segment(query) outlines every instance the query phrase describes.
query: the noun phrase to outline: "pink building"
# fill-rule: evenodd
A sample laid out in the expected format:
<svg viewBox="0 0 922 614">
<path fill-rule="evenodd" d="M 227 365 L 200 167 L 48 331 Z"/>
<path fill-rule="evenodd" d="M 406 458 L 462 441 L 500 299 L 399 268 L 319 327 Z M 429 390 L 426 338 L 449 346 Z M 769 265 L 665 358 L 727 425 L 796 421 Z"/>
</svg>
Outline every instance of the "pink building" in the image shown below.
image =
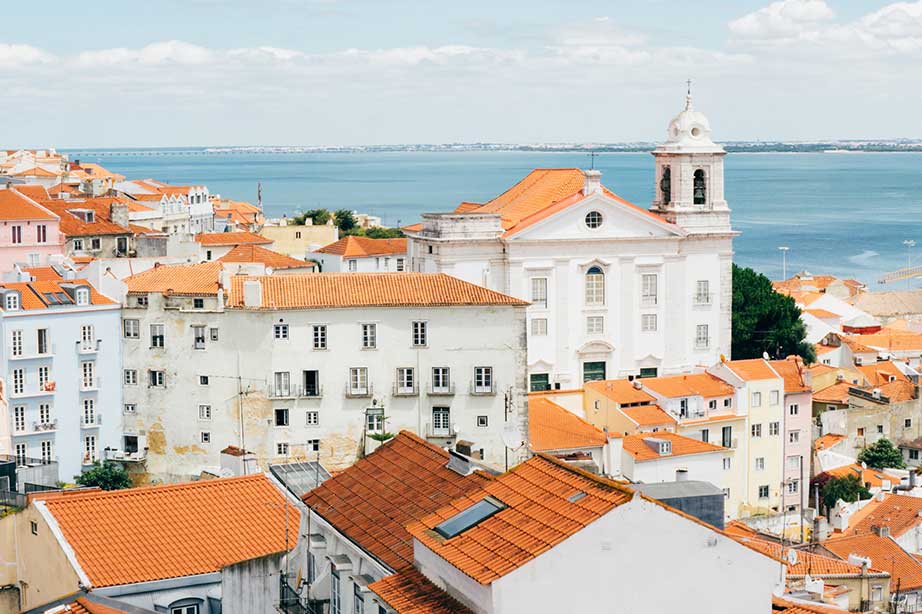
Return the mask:
<svg viewBox="0 0 922 614">
<path fill-rule="evenodd" d="M 809 494 L 807 486 L 810 478 L 811 447 L 812 439 L 812 386 L 802 361 L 799 357 L 791 356 L 786 359 L 770 361 L 771 367 L 784 379 L 784 432 L 799 431 L 800 435 L 797 441 L 791 441 L 789 436 L 784 442 L 784 481 L 785 485 L 783 503 L 787 509 L 807 507 Z"/>
<path fill-rule="evenodd" d="M 51 255 L 64 255 L 64 237 L 60 232 L 60 218 L 27 195 L 33 190 L 45 190 L 37 186 L 20 186 L 7 189 L 0 189 L 0 274 L 13 270 L 15 264 L 33 267 L 47 264 Z"/>
</svg>

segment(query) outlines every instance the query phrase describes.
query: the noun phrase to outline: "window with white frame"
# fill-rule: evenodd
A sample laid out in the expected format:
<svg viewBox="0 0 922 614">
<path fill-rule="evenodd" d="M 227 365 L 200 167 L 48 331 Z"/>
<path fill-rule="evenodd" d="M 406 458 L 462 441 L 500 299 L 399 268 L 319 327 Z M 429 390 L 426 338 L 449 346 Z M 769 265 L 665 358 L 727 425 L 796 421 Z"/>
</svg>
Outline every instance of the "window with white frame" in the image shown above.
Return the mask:
<svg viewBox="0 0 922 614">
<path fill-rule="evenodd" d="M 202 421 L 208 421 L 212 419 L 212 409 L 211 405 L 207 404 L 198 404 L 198 419 Z"/>
<path fill-rule="evenodd" d="M 87 398 L 83 400 L 83 415 L 82 417 L 84 426 L 91 426 L 96 424 L 95 401 L 96 400 Z"/>
<path fill-rule="evenodd" d="M 193 326 L 192 329 L 193 330 L 194 346 L 193 346 L 195 350 L 204 350 L 206 347 L 206 326 Z"/>
<path fill-rule="evenodd" d="M 787 467 L 788 471 L 796 471 L 800 469 L 802 456 L 798 455 L 792 455 L 787 457 Z"/>
<path fill-rule="evenodd" d="M 799 480 L 793 479 L 787 482 L 787 494 L 797 494 L 799 491 Z"/>
<path fill-rule="evenodd" d="M 376 324 L 372 323 L 365 323 L 361 325 L 362 331 L 362 349 L 376 349 Z"/>
<path fill-rule="evenodd" d="M 93 325 L 81 325 L 81 337 L 80 341 L 82 350 L 87 351 L 94 349 L 96 339 Z"/>
<path fill-rule="evenodd" d="M 274 339 L 279 340 L 287 340 L 289 337 L 289 324 L 273 324 L 273 333 Z"/>
<path fill-rule="evenodd" d="M 19 368 L 12 371 L 13 390 L 13 394 L 22 394 L 24 391 L 25 378 L 25 374 L 24 369 Z"/>
<path fill-rule="evenodd" d="M 137 408 L 136 404 L 132 403 L 128 403 L 123 405 L 123 412 L 126 414 L 134 414 L 137 412 Z"/>
<path fill-rule="evenodd" d="M 799 405 L 797 404 L 793 404 L 789 405 L 789 415 L 791 416 L 795 416 L 799 415 Z"/>
<path fill-rule="evenodd" d="M 219 339 L 219 329 L 216 327 L 212 327 L 209 329 L 210 337 L 211 341 L 218 341 Z"/>
<path fill-rule="evenodd" d="M 21 466 L 26 464 L 28 456 L 28 449 L 27 444 L 23 443 L 17 443 L 15 447 L 15 454 L 17 465 Z"/>
<path fill-rule="evenodd" d="M 641 303 L 644 305 L 656 305 L 658 300 L 658 275 L 654 273 L 649 273 L 641 275 Z"/>
<path fill-rule="evenodd" d="M 52 421 L 51 416 L 51 405 L 48 403 L 43 403 L 39 405 L 39 423 L 44 424 L 51 424 Z"/>
<path fill-rule="evenodd" d="M 306 413 L 306 426 L 319 426 L 319 411 L 315 410 L 308 410 Z"/>
<path fill-rule="evenodd" d="M 531 279 L 531 303 L 535 306 L 546 308 L 548 296 L 547 295 L 548 279 L 543 277 L 535 277 Z"/>
<path fill-rule="evenodd" d="M 426 321 L 412 321 L 412 342 L 414 347 L 426 347 L 428 344 L 427 332 L 428 326 Z"/>
<path fill-rule="evenodd" d="M 279 456 L 287 456 L 289 452 L 289 444 L 286 442 L 276 442 L 276 454 Z"/>
<path fill-rule="evenodd" d="M 320 448 L 320 439 L 315 438 L 313 439 L 308 439 L 306 442 L 306 450 L 309 452 L 319 452 Z"/>
<path fill-rule="evenodd" d="M 50 349 L 49 336 L 48 329 L 37 329 L 37 353 L 41 355 L 50 353 Z"/>
<path fill-rule="evenodd" d="M 81 238 L 76 238 L 74 239 L 73 240 L 73 250 L 77 252 L 83 251 L 83 239 Z"/>
<path fill-rule="evenodd" d="M 313 325 L 313 348 L 319 350 L 323 350 L 327 349 L 327 325 Z"/>
<path fill-rule="evenodd" d="M 487 415 L 478 415 L 476 419 L 476 426 L 480 428 L 485 428 L 489 426 L 489 420 Z"/>
<path fill-rule="evenodd" d="M 585 305 L 604 305 L 605 301 L 605 277 L 601 268 L 597 266 L 593 266 L 588 269 L 585 276 Z"/>
<path fill-rule="evenodd" d="M 350 391 L 354 394 L 366 394 L 368 391 L 368 371 L 366 367 L 354 367 L 349 369 L 349 379 Z"/>
<path fill-rule="evenodd" d="M 765 468 L 765 461 L 764 457 L 757 457 L 755 460 L 755 470 L 758 471 L 763 471 Z"/>
<path fill-rule="evenodd" d="M 331 565 L 330 590 L 330 614 L 342 614 L 341 607 L 341 590 L 339 573 Z"/>
<path fill-rule="evenodd" d="M 40 442 L 40 455 L 41 460 L 45 463 L 49 463 L 54 461 L 54 450 L 53 441 L 49 440 L 45 440 Z"/>
<path fill-rule="evenodd" d="M 800 439 L 800 431 L 798 430 L 791 430 L 793 431 L 789 431 L 789 443 L 798 443 Z"/>
<path fill-rule="evenodd" d="M 547 336 L 547 324 L 548 322 L 546 318 L 533 318 L 531 321 L 531 332 L 532 336 Z"/>
<path fill-rule="evenodd" d="M 151 342 L 150 343 L 152 348 L 161 348 L 165 347 L 165 326 L 162 324 L 151 324 L 150 327 Z"/>
<path fill-rule="evenodd" d="M 357 260 L 353 259 L 349 259 L 351 260 L 348 260 L 348 270 L 349 272 L 353 272 L 357 271 Z"/>
<path fill-rule="evenodd" d="M 397 258 L 396 261 L 396 271 L 399 272 L 404 272 L 405 270 L 405 259 L 403 258 Z"/>
<path fill-rule="evenodd" d="M 657 314 L 641 314 L 641 332 L 655 332 L 657 329 Z"/>
<path fill-rule="evenodd" d="M 761 392 L 752 392 L 751 399 L 751 403 L 752 407 L 761 407 Z"/>
<path fill-rule="evenodd" d="M 82 387 L 86 389 L 96 388 L 96 379 L 95 362 L 91 361 L 85 361 L 81 363 L 82 383 Z"/>
<path fill-rule="evenodd" d="M 752 424 L 751 427 L 751 436 L 754 438 L 758 438 L 762 436 L 762 424 Z"/>
<path fill-rule="evenodd" d="M 26 430 L 25 411 L 25 406 L 13 406 L 13 428 L 14 432 L 23 432 Z"/>
<path fill-rule="evenodd" d="M 149 387 L 165 387 L 165 372 L 161 370 L 149 370 Z"/>
<path fill-rule="evenodd" d="M 89 464 L 95 462 L 97 459 L 97 454 L 96 437 L 93 435 L 88 435 L 84 437 L 84 463 Z"/>
<path fill-rule="evenodd" d="M 11 244 L 22 244 L 22 226 L 15 225 L 11 227 Z"/>
<path fill-rule="evenodd" d="M 415 376 L 414 369 L 410 367 L 397 368 L 397 392 L 405 394 L 414 392 L 415 388 Z"/>
<path fill-rule="evenodd" d="M 11 356 L 23 356 L 23 330 L 12 330 L 11 333 Z"/>
<path fill-rule="evenodd" d="M 36 226 L 36 243 L 47 243 L 47 225 L 41 224 Z"/>
<path fill-rule="evenodd" d="M 290 372 L 274 372 L 274 396 L 287 396 L 291 393 L 290 382 Z"/>
<path fill-rule="evenodd" d="M 284 427 L 289 426 L 290 413 L 288 408 L 276 408 L 274 411 L 274 420 L 275 426 Z"/>
<path fill-rule="evenodd" d="M 779 435 L 780 431 L 780 422 L 774 421 L 769 423 L 769 436 L 775 436 Z"/>
<path fill-rule="evenodd" d="M 723 470 L 730 470 L 731 468 L 731 459 L 730 457 L 726 457 L 724 458 L 723 459 Z"/>
<path fill-rule="evenodd" d="M 90 291 L 86 288 L 79 288 L 75 291 L 76 303 L 78 305 L 90 305 Z"/>
<path fill-rule="evenodd" d="M 769 393 L 769 401 L 771 406 L 775 406 L 779 404 L 780 400 L 780 395 L 778 390 L 771 390 Z"/>
<path fill-rule="evenodd" d="M 6 294 L 5 299 L 5 309 L 9 311 L 15 311 L 19 309 L 20 305 L 19 297 L 18 293 L 11 292 Z"/>
<path fill-rule="evenodd" d="M 385 426 L 385 417 L 383 413 L 376 412 L 374 413 L 366 413 L 366 431 L 369 433 L 383 433 Z"/>
<path fill-rule="evenodd" d="M 123 322 L 123 334 L 124 338 L 133 339 L 139 338 L 139 333 L 140 321 L 136 319 L 125 319 Z"/>
<path fill-rule="evenodd" d="M 450 372 L 449 367 L 432 367 L 432 386 L 433 392 L 448 392 L 450 388 Z"/>
<path fill-rule="evenodd" d="M 586 319 L 586 333 L 591 335 L 604 333 L 604 316 L 588 316 Z"/>
<path fill-rule="evenodd" d="M 39 389 L 44 391 L 48 389 L 48 385 L 50 380 L 50 368 L 47 366 L 40 366 L 37 371 L 38 373 L 38 381 Z"/>
<path fill-rule="evenodd" d="M 475 392 L 493 392 L 493 371 L 492 367 L 474 367 L 474 386 Z"/>
<path fill-rule="evenodd" d="M 699 280 L 696 282 L 695 303 L 701 305 L 711 304 L 711 298 L 709 288 L 709 280 Z"/>
<path fill-rule="evenodd" d="M 200 431 L 200 442 L 203 444 L 210 444 L 211 442 L 211 433 L 208 431 Z"/>
<path fill-rule="evenodd" d="M 710 338 L 709 337 L 709 326 L 706 324 L 698 324 L 696 328 L 695 347 L 701 349 L 705 349 L 709 347 Z"/>
<path fill-rule="evenodd" d="M 353 614 L 364 614 L 365 610 L 364 598 L 362 592 L 361 588 L 358 584 L 354 584 L 353 599 Z"/>
<path fill-rule="evenodd" d="M 760 485 L 758 488 L 758 497 L 761 499 L 765 499 L 769 498 L 770 494 L 769 485 Z"/>
</svg>

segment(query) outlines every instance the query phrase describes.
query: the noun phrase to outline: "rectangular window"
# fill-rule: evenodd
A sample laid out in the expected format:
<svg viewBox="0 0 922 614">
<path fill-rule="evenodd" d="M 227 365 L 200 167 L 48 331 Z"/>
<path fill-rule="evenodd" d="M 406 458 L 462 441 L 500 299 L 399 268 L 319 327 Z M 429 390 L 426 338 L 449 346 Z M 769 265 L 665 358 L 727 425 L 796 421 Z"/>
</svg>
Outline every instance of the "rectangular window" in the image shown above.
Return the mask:
<svg viewBox="0 0 922 614">
<path fill-rule="evenodd" d="M 143 308 L 147 308 L 149 304 L 149 300 L 147 296 L 138 296 L 136 300 L 136 302 L 137 306 Z"/>
<path fill-rule="evenodd" d="M 771 406 L 775 406 L 779 404 L 780 398 L 779 391 L 775 390 L 771 390 L 769 394 L 770 404 Z"/>
<path fill-rule="evenodd" d="M 273 324 L 273 330 L 274 338 L 278 340 L 285 340 L 289 338 L 289 326 L 286 324 Z"/>
<path fill-rule="evenodd" d="M 319 426 L 319 411 L 315 410 L 308 410 L 306 413 L 306 426 Z"/>
<path fill-rule="evenodd" d="M 204 309 L 204 299 L 202 298 L 194 298 L 193 301 L 193 308 L 196 309 Z"/>
<path fill-rule="evenodd" d="M 641 332 L 657 332 L 657 314 L 641 314 Z"/>
<path fill-rule="evenodd" d="M 354 588 L 353 595 L 354 598 L 353 603 L 353 614 L 364 614 L 364 599 L 361 590 L 360 586 L 358 584 L 354 584 Z"/>
<path fill-rule="evenodd" d="M 341 595 L 340 578 L 338 573 L 335 568 L 331 568 L 330 591 L 330 614 L 342 614 L 341 609 Z"/>
<path fill-rule="evenodd" d="M 53 442 L 50 440 L 45 440 L 40 443 L 41 456 L 41 460 L 45 463 L 49 463 L 54 461 L 54 457 Z"/>
<path fill-rule="evenodd" d="M 211 405 L 205 404 L 198 404 L 198 419 L 203 421 L 207 421 L 212 419 L 212 409 Z"/>
<path fill-rule="evenodd" d="M 727 457 L 723 458 L 723 469 L 726 470 L 730 470 L 731 468 L 731 459 L 730 457 Z"/>
<path fill-rule="evenodd" d="M 80 337 L 81 349 L 84 351 L 90 351 L 94 349 L 96 339 L 93 325 L 83 325 L 81 328 L 81 339 Z"/>
<path fill-rule="evenodd" d="M 313 349 L 323 350 L 327 349 L 327 325 L 315 325 L 313 328 Z"/>
<path fill-rule="evenodd" d="M 366 413 L 366 431 L 369 433 L 384 433 L 384 428 L 385 416 L 381 413 Z"/>
<path fill-rule="evenodd" d="M 801 468 L 800 467 L 802 457 L 798 455 L 787 456 L 787 467 L 788 471 L 795 471 Z"/>
<path fill-rule="evenodd" d="M 361 324 L 362 330 L 362 345 L 363 349 L 376 349 L 376 324 L 372 323 Z"/>
<path fill-rule="evenodd" d="M 723 407 L 728 408 L 732 407 L 732 397 L 727 397 L 729 398 L 725 398 L 723 402 Z"/>
<path fill-rule="evenodd" d="M 36 226 L 36 243 L 47 243 L 47 226 L 42 224 Z"/>
<path fill-rule="evenodd" d="M 531 301 L 534 306 L 545 308 L 547 307 L 547 278 L 536 278 L 531 278 Z"/>
<path fill-rule="evenodd" d="M 206 327 L 202 326 L 193 326 L 194 348 L 196 350 L 204 350 L 206 342 Z"/>
<path fill-rule="evenodd" d="M 427 346 L 427 322 L 423 321 L 414 321 L 412 324 L 412 339 L 414 347 L 423 347 Z"/>
<path fill-rule="evenodd" d="M 799 415 L 799 405 L 797 404 L 791 404 L 789 407 L 789 415 L 791 416 L 795 416 Z"/>
<path fill-rule="evenodd" d="M 752 407 L 761 407 L 761 392 L 753 392 L 751 396 L 751 403 Z"/>
<path fill-rule="evenodd" d="M 764 470 L 765 468 L 765 461 L 764 457 L 757 457 L 755 460 L 755 470 L 760 471 Z"/>
<path fill-rule="evenodd" d="M 877 433 L 879 434 L 883 434 L 884 430 L 883 425 L 877 425 Z"/>
<path fill-rule="evenodd" d="M 696 328 L 695 347 L 699 349 L 705 349 L 709 347 L 709 329 L 708 325 L 704 324 L 702 325 L 697 325 Z"/>
<path fill-rule="evenodd" d="M 356 367 L 354 368 L 350 368 L 349 378 L 350 390 L 352 394 L 367 394 L 368 390 L 368 372 L 366 367 Z"/>
<path fill-rule="evenodd" d="M 91 464 L 97 460 L 97 455 L 96 436 L 84 436 L 84 464 Z"/>
<path fill-rule="evenodd" d="M 402 394 L 412 394 L 415 390 L 415 376 L 413 367 L 407 368 L 397 368 L 397 393 Z"/>
<path fill-rule="evenodd" d="M 641 281 L 641 304 L 649 306 L 657 304 L 658 296 L 658 278 L 657 274 L 643 274 Z"/>
<path fill-rule="evenodd" d="M 769 423 L 769 436 L 775 436 L 779 435 L 780 431 L 780 422 L 776 421 Z"/>
<path fill-rule="evenodd" d="M 700 440 L 705 443 L 709 443 L 709 430 L 707 429 L 702 429 L 700 433 Z"/>
<path fill-rule="evenodd" d="M 274 372 L 274 392 L 273 396 L 280 397 L 285 397 L 289 396 L 291 391 L 290 384 L 290 372 Z"/>
<path fill-rule="evenodd" d="M 37 346 L 38 354 L 42 354 L 42 355 L 50 353 L 49 335 L 47 329 L 37 329 Z"/>
<path fill-rule="evenodd" d="M 151 346 L 153 348 L 161 348 L 165 347 L 165 326 L 162 324 L 150 324 Z"/>
<path fill-rule="evenodd" d="M 274 411 L 275 422 L 275 426 L 285 427 L 289 425 L 289 409 L 285 408 L 276 408 Z"/>
<path fill-rule="evenodd" d="M 912 460 L 918 460 L 920 455 L 919 454 L 919 450 L 917 449 L 910 449 L 909 452 L 909 459 Z"/>
<path fill-rule="evenodd" d="M 13 387 L 13 394 L 22 394 L 24 391 L 25 376 L 24 369 L 14 369 L 12 373 Z"/>
<path fill-rule="evenodd" d="M 12 226 L 11 228 L 12 232 L 11 237 L 11 242 L 14 244 L 22 244 L 22 226 Z"/>
<path fill-rule="evenodd" d="M 23 332 L 20 330 L 12 330 L 11 333 L 11 356 L 23 356 Z"/>
<path fill-rule="evenodd" d="M 446 407 L 433 407 L 432 412 L 432 423 L 433 435 L 439 436 L 442 435 L 449 435 L 451 427 L 450 420 L 450 408 Z"/>
<path fill-rule="evenodd" d="M 762 424 L 752 424 L 751 427 L 751 436 L 754 438 L 758 438 L 762 436 Z"/>
<path fill-rule="evenodd" d="M 857 430 L 857 436 L 859 437 L 863 437 L 865 433 L 865 431 L 864 427 L 858 427 Z M 834 406 L 833 409 L 835 409 Z"/>
<path fill-rule="evenodd" d="M 14 420 L 13 422 L 14 432 L 22 432 L 26 430 L 25 423 L 25 406 L 13 406 L 13 414 Z"/>
<path fill-rule="evenodd" d="M 73 238 L 73 250 L 77 252 L 83 251 L 83 240 L 79 238 L 75 238 L 74 240 Z"/>
<path fill-rule="evenodd" d="M 604 331 L 604 316 L 590 316 L 586 318 L 586 334 L 602 334 Z"/>
<path fill-rule="evenodd" d="M 289 452 L 289 444 L 286 442 L 278 442 L 276 445 L 276 454 L 279 456 L 287 456 Z"/>
<path fill-rule="evenodd" d="M 585 277 L 585 301 L 586 305 L 603 305 L 605 301 L 605 279 L 604 275 L 597 267 L 593 267 Z"/>
<path fill-rule="evenodd" d="M 317 397 L 321 396 L 321 390 L 319 378 L 319 370 L 306 370 L 302 372 L 304 396 L 309 397 Z"/>
<path fill-rule="evenodd" d="M 399 272 L 404 272 L 405 270 L 405 259 L 403 258 L 397 258 L 396 261 L 396 271 Z"/>
<path fill-rule="evenodd" d="M 701 305 L 711 304 L 711 298 L 709 290 L 709 280 L 699 280 L 696 282 L 695 303 Z"/>
<path fill-rule="evenodd" d="M 793 431 L 789 431 L 789 443 L 798 443 L 799 441 L 800 431 L 798 430 L 791 430 Z"/>
<path fill-rule="evenodd" d="M 39 422 L 42 424 L 51 424 L 51 405 L 47 403 L 39 404 Z M 92 400 L 86 400 L 84 401 L 85 409 L 88 407 L 90 414 L 92 415 L 94 405 Z M 89 404 L 86 402 L 89 401 Z"/>
<path fill-rule="evenodd" d="M 205 375 L 200 375 L 199 378 L 199 385 L 204 386 L 208 386 L 210 381 L 209 376 Z"/>
<path fill-rule="evenodd" d="M 136 319 L 125 319 L 123 322 L 123 334 L 124 338 L 133 339 L 139 338 L 140 321 Z"/>
<path fill-rule="evenodd" d="M 219 339 L 219 329 L 215 327 L 213 327 L 209 329 L 211 342 L 212 341 L 218 341 Z"/>
<path fill-rule="evenodd" d="M 137 410 L 136 408 L 136 404 L 130 403 L 128 404 L 124 404 L 123 408 L 123 412 L 126 414 L 135 414 Z"/>
<path fill-rule="evenodd" d="M 533 318 L 531 321 L 531 334 L 534 336 L 547 336 L 547 318 Z"/>
<path fill-rule="evenodd" d="M 101 239 L 97 237 L 93 237 L 90 241 L 91 241 L 91 249 L 93 250 L 97 250 L 101 249 Z"/>
<path fill-rule="evenodd" d="M 18 443 L 15 447 L 15 453 L 17 465 L 23 466 L 27 464 L 28 452 L 27 444 L 23 443 Z M 36 529 L 32 532 L 35 533 Z"/>
<path fill-rule="evenodd" d="M 82 389 L 91 389 L 96 387 L 95 362 L 89 361 L 81 362 L 82 384 Z"/>
<path fill-rule="evenodd" d="M 432 367 L 432 388 L 433 392 L 440 392 L 444 393 L 450 391 L 450 371 L 448 367 Z"/>
<path fill-rule="evenodd" d="M 708 407 L 710 411 L 713 411 L 717 409 L 717 399 L 713 399 L 708 401 Z"/>
<path fill-rule="evenodd" d="M 95 407 L 95 401 L 92 399 L 83 399 L 83 426 L 91 426 L 96 424 Z"/>
<path fill-rule="evenodd" d="M 149 387 L 161 387 L 165 386 L 165 375 L 164 371 L 158 370 L 149 370 Z"/>
<path fill-rule="evenodd" d="M 357 271 L 357 260 L 351 258 L 348 262 L 348 270 L 349 272 L 353 272 Z"/>
<path fill-rule="evenodd" d="M 309 452 L 319 452 L 320 448 L 320 439 L 308 439 L 306 442 L 306 450 Z"/>
<path fill-rule="evenodd" d="M 787 494 L 797 494 L 799 490 L 799 480 L 793 479 L 787 483 Z"/>
<path fill-rule="evenodd" d="M 493 372 L 492 367 L 474 367 L 474 384 L 475 392 L 484 393 L 488 393 L 493 391 Z"/>
<path fill-rule="evenodd" d="M 484 415 L 478 415 L 476 419 L 476 423 L 477 427 L 481 428 L 485 428 L 489 426 L 488 416 Z"/>
<path fill-rule="evenodd" d="M 760 485 L 758 488 L 758 497 L 761 499 L 765 499 L 769 498 L 769 485 Z"/>
<path fill-rule="evenodd" d="M 605 361 L 590 361 L 583 363 L 583 381 L 591 381 L 606 380 L 606 365 Z"/>
<path fill-rule="evenodd" d="M 909 418 L 908 418 L 904 420 L 904 428 L 910 428 L 912 425 L 912 420 Z"/>
<path fill-rule="evenodd" d="M 210 444 L 211 442 L 211 433 L 206 431 L 201 431 L 200 434 L 200 442 L 203 444 Z"/>
</svg>

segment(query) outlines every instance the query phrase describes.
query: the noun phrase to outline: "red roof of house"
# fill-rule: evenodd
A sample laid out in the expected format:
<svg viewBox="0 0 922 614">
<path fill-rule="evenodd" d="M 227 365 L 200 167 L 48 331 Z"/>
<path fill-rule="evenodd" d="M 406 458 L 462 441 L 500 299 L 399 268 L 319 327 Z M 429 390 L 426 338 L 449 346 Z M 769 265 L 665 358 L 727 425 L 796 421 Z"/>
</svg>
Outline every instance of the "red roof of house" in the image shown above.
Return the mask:
<svg viewBox="0 0 922 614">
<path fill-rule="evenodd" d="M 335 242 L 316 250 L 316 252 L 337 255 L 344 257 L 362 257 L 407 254 L 407 238 L 378 239 L 349 235 Z"/>
<path fill-rule="evenodd" d="M 825 548 L 845 560 L 852 554 L 871 559 L 871 567 L 892 571 L 891 586 L 895 589 L 898 582 L 900 590 L 911 590 L 922 588 L 922 564 L 890 537 L 881 537 L 874 533 L 834 538 L 822 543 Z"/>
<path fill-rule="evenodd" d="M 201 233 L 195 236 L 195 240 L 201 244 L 207 246 L 232 246 L 246 244 L 252 244 L 265 245 L 274 244 L 273 240 L 254 233 L 243 231 L 235 232 L 211 233 Z"/>
<path fill-rule="evenodd" d="M 32 199 L 24 193 L 22 193 L 17 189 L 0 189 L 0 220 L 16 221 L 19 220 L 57 220 L 58 216 Z"/>
<path fill-rule="evenodd" d="M 566 409 L 544 397 L 530 397 L 528 402 L 529 422 L 529 445 L 533 451 L 553 451 L 583 448 L 600 448 L 608 442 L 604 432 Z"/>
<path fill-rule="evenodd" d="M 472 614 L 471 611 L 432 583 L 420 571 L 410 566 L 396 574 L 391 575 L 369 585 L 370 589 L 399 614 Z"/>
<path fill-rule="evenodd" d="M 21 299 L 20 310 L 35 310 L 53 308 L 61 306 L 77 307 L 76 301 L 67 292 L 63 286 L 77 285 L 88 287 L 90 294 L 90 305 L 114 305 L 118 303 L 99 293 L 86 279 L 65 280 L 60 279 L 55 280 L 23 282 L 0 282 L 0 287 L 11 289 L 19 291 Z M 53 299 L 48 297 L 49 294 L 54 295 Z"/>
<path fill-rule="evenodd" d="M 219 262 L 240 262 L 261 263 L 274 269 L 305 268 L 313 266 L 313 263 L 291 257 L 259 246 L 254 244 L 247 244 L 243 245 L 237 245 L 226 254 L 217 260 Z"/>
</svg>

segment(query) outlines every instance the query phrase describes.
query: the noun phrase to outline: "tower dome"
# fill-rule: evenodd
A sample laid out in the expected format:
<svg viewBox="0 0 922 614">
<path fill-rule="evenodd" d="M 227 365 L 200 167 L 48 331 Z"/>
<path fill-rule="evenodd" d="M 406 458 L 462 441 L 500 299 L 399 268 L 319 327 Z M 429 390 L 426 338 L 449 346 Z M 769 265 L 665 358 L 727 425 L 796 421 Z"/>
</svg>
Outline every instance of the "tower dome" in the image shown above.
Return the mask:
<svg viewBox="0 0 922 614">
<path fill-rule="evenodd" d="M 722 152 L 723 148 L 712 141 L 710 124 L 706 116 L 693 108 L 692 99 L 690 92 L 686 96 L 685 107 L 669 124 L 666 142 L 660 145 L 658 149 L 665 151 L 684 151 L 689 152 L 712 153 Z"/>
</svg>

